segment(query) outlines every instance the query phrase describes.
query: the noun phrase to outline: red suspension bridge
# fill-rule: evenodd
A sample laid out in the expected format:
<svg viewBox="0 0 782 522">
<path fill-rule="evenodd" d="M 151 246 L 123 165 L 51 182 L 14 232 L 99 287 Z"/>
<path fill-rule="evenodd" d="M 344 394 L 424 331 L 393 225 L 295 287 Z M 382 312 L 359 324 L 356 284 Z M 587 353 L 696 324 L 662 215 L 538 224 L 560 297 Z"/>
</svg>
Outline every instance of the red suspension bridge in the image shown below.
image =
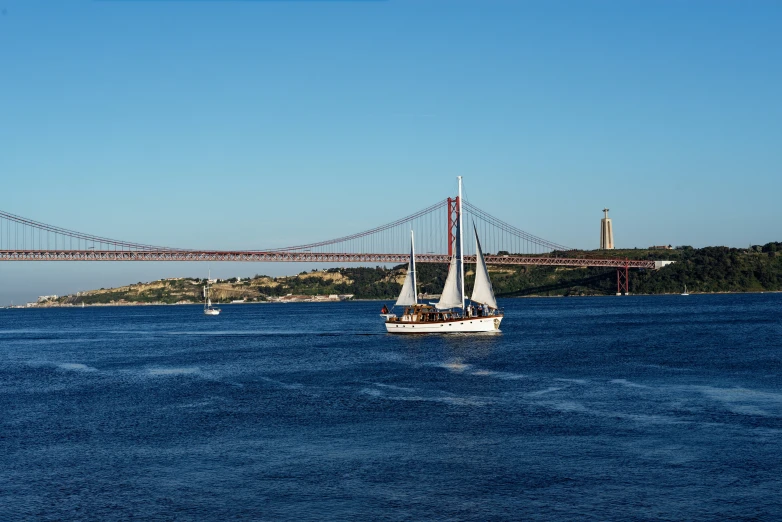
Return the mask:
<svg viewBox="0 0 782 522">
<path fill-rule="evenodd" d="M 165 247 L 106 238 L 53 226 L 0 211 L 0 261 L 199 261 L 290 262 L 399 264 L 408 262 L 408 246 L 409 229 L 416 232 L 416 263 L 448 263 L 459 208 L 458 198 L 448 198 L 417 212 L 387 224 L 347 236 L 325 241 L 289 247 L 252 250 L 209 250 Z M 573 257 L 567 247 L 533 235 L 493 216 L 464 200 L 462 204 L 464 228 L 475 226 L 480 236 L 487 264 L 496 265 L 533 265 L 579 267 L 611 267 L 617 269 L 618 292 L 627 292 L 628 271 L 632 268 L 656 269 L 654 261 L 611 258 Z M 469 241 L 465 241 L 465 262 L 475 262 L 475 246 Z"/>
</svg>

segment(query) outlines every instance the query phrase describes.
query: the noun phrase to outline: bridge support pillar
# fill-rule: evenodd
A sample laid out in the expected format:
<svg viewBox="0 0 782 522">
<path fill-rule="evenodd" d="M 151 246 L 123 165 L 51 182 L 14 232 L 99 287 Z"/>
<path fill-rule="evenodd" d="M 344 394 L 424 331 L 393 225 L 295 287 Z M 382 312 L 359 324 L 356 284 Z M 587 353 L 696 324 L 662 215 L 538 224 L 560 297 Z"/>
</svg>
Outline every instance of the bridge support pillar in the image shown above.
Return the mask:
<svg viewBox="0 0 782 522">
<path fill-rule="evenodd" d="M 455 229 L 459 220 L 459 196 L 455 198 L 448 198 L 447 202 L 448 212 L 448 254 L 449 258 L 453 256 L 453 250 L 455 235 Z"/>
<path fill-rule="evenodd" d="M 629 263 L 626 258 L 625 267 L 617 267 L 617 296 L 623 295 L 630 295 L 629 288 Z"/>
</svg>

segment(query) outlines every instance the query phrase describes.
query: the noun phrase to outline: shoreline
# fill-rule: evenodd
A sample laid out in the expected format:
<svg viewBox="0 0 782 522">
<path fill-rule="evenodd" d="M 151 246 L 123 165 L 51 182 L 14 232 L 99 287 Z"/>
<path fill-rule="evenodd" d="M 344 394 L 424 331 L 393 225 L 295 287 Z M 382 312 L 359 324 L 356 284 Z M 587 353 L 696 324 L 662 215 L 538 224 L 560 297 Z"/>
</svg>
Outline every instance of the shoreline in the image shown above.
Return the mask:
<svg viewBox="0 0 782 522">
<path fill-rule="evenodd" d="M 295 301 L 254 301 L 246 302 L 214 303 L 219 306 L 242 305 L 272 305 L 309 304 L 329 304 L 351 302 L 385 302 L 396 299 L 393 297 L 388 298 L 354 299 L 340 301 L 334 300 L 320 300 L 316 299 Z M 547 299 L 570 298 L 599 298 L 645 296 L 681 296 L 677 293 L 641 294 L 630 293 L 629 295 L 618 296 L 613 294 L 607 295 L 574 295 L 570 296 L 560 295 L 553 296 L 539 295 L 513 296 L 505 297 L 497 295 L 498 299 L 523 299 L 538 298 Z M 203 303 L 174 303 L 152 302 L 147 303 L 137 302 L 127 302 L 123 303 L 105 303 L 85 304 L 83 308 L 116 307 L 171 306 L 203 306 Z M 50 309 L 58 308 L 71 309 L 82 308 L 81 304 L 46 304 L 39 306 L 27 306 L 17 305 L 0 307 L 0 310 L 11 309 L 17 310 Z M 765 290 L 763 291 L 733 292 L 692 292 L 687 296 L 702 295 L 744 295 L 767 294 L 782 294 L 782 291 Z"/>
</svg>

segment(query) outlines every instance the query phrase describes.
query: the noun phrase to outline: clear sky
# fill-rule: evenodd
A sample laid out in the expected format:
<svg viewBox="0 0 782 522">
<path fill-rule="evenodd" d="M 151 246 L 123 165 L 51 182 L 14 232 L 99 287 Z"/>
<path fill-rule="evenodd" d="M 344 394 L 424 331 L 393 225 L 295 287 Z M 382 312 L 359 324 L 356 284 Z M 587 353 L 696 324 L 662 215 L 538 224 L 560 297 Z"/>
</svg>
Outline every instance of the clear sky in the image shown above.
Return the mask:
<svg viewBox="0 0 782 522">
<path fill-rule="evenodd" d="M 523 1 L 519 0 L 259 1 L 70 1 L 0 0 L 0 209 L 54 225 L 118 239 L 171 246 L 235 249 L 291 245 L 337 237 L 400 218 L 453 194 L 456 175 L 463 175 L 472 203 L 536 235 L 573 247 L 597 248 L 602 207 L 611 208 L 617 247 L 672 244 L 744 246 L 782 240 L 782 1 Z M 204 266 L 165 264 L 64 264 L 0 263 L 0 303 L 176 275 L 203 275 Z M 302 265 L 211 265 L 217 276 L 296 273 Z"/>
</svg>

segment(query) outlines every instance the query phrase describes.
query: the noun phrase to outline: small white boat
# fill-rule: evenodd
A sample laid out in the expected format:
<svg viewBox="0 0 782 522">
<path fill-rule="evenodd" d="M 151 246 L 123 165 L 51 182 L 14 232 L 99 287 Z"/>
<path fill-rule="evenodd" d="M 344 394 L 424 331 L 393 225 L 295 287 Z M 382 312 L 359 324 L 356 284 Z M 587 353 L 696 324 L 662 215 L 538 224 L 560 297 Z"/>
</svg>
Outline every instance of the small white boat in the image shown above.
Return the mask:
<svg viewBox="0 0 782 522">
<path fill-rule="evenodd" d="M 680 295 L 684 296 L 686 296 L 690 295 L 687 290 L 686 283 L 684 286 L 684 292 Z"/>
<path fill-rule="evenodd" d="M 211 301 L 209 297 L 209 281 L 211 278 L 211 273 L 209 270 L 209 273 L 206 286 L 204 286 L 204 298 L 205 300 L 203 313 L 206 315 L 211 315 L 215 316 L 220 314 L 221 310 L 218 308 L 213 307 Z"/>
<path fill-rule="evenodd" d="M 208 303 L 205 307 L 204 310 L 204 314 L 207 315 L 219 315 L 221 311 L 219 308 L 212 307 L 211 302 L 212 301 L 208 301 Z"/>
<path fill-rule="evenodd" d="M 394 306 L 405 306 L 402 316 L 398 317 L 394 314 L 380 314 L 385 318 L 386 332 L 402 334 L 427 333 L 473 333 L 498 331 L 504 315 L 497 305 L 475 226 L 476 256 L 475 283 L 470 301 L 476 305 L 465 306 L 464 285 L 464 267 L 462 237 L 462 211 L 461 206 L 462 190 L 461 177 L 459 177 L 459 212 L 454 240 L 454 253 L 450 262 L 449 270 L 440 300 L 432 305 L 418 304 L 415 268 L 414 236 L 411 230 L 411 251 L 408 272 L 398 299 Z"/>
</svg>

